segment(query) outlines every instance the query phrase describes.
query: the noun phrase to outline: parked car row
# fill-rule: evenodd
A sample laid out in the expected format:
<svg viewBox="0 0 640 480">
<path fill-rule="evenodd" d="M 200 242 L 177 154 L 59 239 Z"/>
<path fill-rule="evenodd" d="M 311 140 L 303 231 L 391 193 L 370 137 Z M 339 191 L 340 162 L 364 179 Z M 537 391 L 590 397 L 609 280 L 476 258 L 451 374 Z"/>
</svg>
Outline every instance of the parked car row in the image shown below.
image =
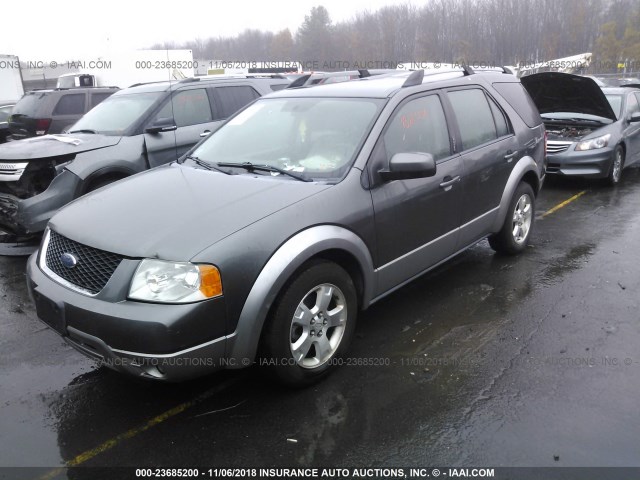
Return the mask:
<svg viewBox="0 0 640 480">
<path fill-rule="evenodd" d="M 193 78 L 177 82 L 162 82 L 146 84 L 108 93 L 109 98 L 103 100 L 72 126 L 66 134 L 37 137 L 9 143 L 0 147 L 0 228 L 21 241 L 41 234 L 52 215 L 71 200 L 114 181 L 177 159 L 239 109 L 262 95 L 272 92 L 289 84 L 288 80 L 281 78 L 251 78 Z M 92 101 L 100 88 L 87 93 L 73 93 L 61 98 L 90 95 L 86 101 Z M 21 115 L 14 112 L 12 118 Z"/>
<path fill-rule="evenodd" d="M 592 80 L 580 77 L 539 74 L 521 82 L 508 72 L 475 72 L 467 68 L 445 72 L 344 73 L 344 82 L 318 82 L 301 79 L 274 93 L 283 85 L 272 79 L 231 84 L 228 80 L 188 80 L 176 85 L 150 84 L 119 91 L 78 122 L 62 140 L 46 140 L 47 148 L 32 154 L 29 166 L 47 164 L 58 168 L 43 191 L 35 195 L 42 206 L 56 197 L 55 206 L 27 216 L 30 199 L 19 200 L 12 221 L 30 233 L 46 227 L 40 249 L 28 260 L 28 284 L 40 318 L 80 352 L 126 374 L 168 381 L 186 380 L 222 368 L 240 368 L 265 358 L 268 371 L 285 384 L 308 385 L 327 375 L 347 351 L 359 312 L 486 237 L 494 250 L 507 255 L 525 251 L 534 225 L 536 199 L 547 172 L 557 174 L 579 174 L 620 178 L 620 170 L 638 156 L 629 143 L 637 121 L 628 104 L 638 91 L 629 89 L 604 94 Z M 21 152 L 13 144 L 0 150 L 0 157 L 16 163 L 44 139 L 35 139 Z M 103 173 L 129 177 L 80 198 Z M 563 152 L 553 151 L 556 142 L 571 142 Z M 616 163 L 618 146 L 624 149 L 623 163 Z M 582 129 L 572 137 L 568 129 Z"/>
</svg>

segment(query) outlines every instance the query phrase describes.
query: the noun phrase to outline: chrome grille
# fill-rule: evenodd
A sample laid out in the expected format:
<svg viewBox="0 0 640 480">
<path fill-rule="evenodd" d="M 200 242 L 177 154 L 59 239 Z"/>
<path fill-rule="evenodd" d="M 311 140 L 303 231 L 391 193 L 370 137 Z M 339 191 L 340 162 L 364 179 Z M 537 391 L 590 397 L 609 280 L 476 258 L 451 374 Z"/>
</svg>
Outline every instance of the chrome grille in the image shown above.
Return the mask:
<svg viewBox="0 0 640 480">
<path fill-rule="evenodd" d="M 25 170 L 28 165 L 28 162 L 12 162 L 10 163 L 0 160 L 0 181 L 14 182 L 20 180 Z"/>
<path fill-rule="evenodd" d="M 82 291 L 95 295 L 102 290 L 124 257 L 115 254 L 84 245 L 69 239 L 51 230 L 43 248 L 45 256 L 45 265 L 54 274 Z M 66 253 L 72 255 L 78 262 L 72 267 L 64 266 L 61 256 Z"/>
<path fill-rule="evenodd" d="M 563 152 L 567 150 L 572 144 L 572 142 L 551 141 L 547 141 L 547 154 L 555 154 Z"/>
</svg>

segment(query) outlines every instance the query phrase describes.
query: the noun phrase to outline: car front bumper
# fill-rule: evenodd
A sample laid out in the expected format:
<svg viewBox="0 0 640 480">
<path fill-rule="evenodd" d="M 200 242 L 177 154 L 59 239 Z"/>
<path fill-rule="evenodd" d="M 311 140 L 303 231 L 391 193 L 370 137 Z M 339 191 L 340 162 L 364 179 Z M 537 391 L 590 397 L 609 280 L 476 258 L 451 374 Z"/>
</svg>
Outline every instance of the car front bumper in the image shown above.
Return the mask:
<svg viewBox="0 0 640 480">
<path fill-rule="evenodd" d="M 180 381 L 204 375 L 224 367 L 228 367 L 225 355 L 228 341 L 232 338 L 219 333 L 224 331 L 226 306 L 223 297 L 197 303 L 176 305 L 135 302 L 127 300 L 116 302 L 81 294 L 56 282 L 43 273 L 37 262 L 37 252 L 28 259 L 27 270 L 27 281 L 30 294 L 35 304 L 38 318 L 59 334 L 78 351 L 112 369 L 135 376 L 167 381 Z M 108 282 L 106 289 L 113 291 Z"/>
<path fill-rule="evenodd" d="M 580 176 L 591 178 L 603 178 L 607 177 L 610 171 L 614 155 L 614 147 L 608 147 L 600 149 L 582 151 L 577 151 L 573 150 L 574 146 L 572 145 L 569 150 L 560 153 L 547 155 L 547 164 L 546 173 L 555 175 Z"/>
</svg>

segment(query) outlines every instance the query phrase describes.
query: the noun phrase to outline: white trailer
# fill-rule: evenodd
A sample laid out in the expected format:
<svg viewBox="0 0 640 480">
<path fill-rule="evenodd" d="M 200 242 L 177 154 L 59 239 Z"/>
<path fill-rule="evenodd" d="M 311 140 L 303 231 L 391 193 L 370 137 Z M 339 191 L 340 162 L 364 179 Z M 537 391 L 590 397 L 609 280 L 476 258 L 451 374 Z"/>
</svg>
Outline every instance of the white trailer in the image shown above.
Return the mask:
<svg viewBox="0 0 640 480">
<path fill-rule="evenodd" d="M 116 86 L 122 88 L 126 88 L 134 84 L 160 81 L 177 80 L 189 77 L 193 77 L 196 65 L 191 50 L 138 50 L 132 51 L 120 52 L 94 59 L 88 59 L 72 60 L 67 62 L 67 68 L 78 71 L 60 76 L 57 83 L 57 88 L 68 88 L 84 86 Z"/>
<path fill-rule="evenodd" d="M 13 55 L 0 55 L 0 105 L 14 104 L 18 100 L 24 95 L 24 91 L 19 58 Z"/>
</svg>

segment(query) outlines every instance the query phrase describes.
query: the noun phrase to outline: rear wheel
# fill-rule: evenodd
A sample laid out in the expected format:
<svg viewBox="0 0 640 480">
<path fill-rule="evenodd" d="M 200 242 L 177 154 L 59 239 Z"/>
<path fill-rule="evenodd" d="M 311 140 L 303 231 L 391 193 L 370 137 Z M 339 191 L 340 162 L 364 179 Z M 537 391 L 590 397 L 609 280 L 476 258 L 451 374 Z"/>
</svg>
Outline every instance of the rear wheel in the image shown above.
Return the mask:
<svg viewBox="0 0 640 480">
<path fill-rule="evenodd" d="M 497 233 L 489 237 L 490 246 L 497 252 L 510 255 L 518 254 L 525 250 L 529 240 L 534 221 L 535 209 L 535 196 L 532 188 L 527 182 L 521 182 L 513 195 L 502 229 Z"/>
<path fill-rule="evenodd" d="M 624 153 L 622 147 L 618 145 L 615 149 L 612 163 L 609 174 L 607 178 L 607 183 L 612 186 L 616 185 L 620 182 L 624 165 Z"/>
<path fill-rule="evenodd" d="M 346 351 L 353 336 L 357 314 L 357 299 L 355 286 L 349 274 L 336 263 L 325 261 L 317 261 L 310 264 L 288 283 L 278 300 L 265 328 L 262 340 L 261 361 L 281 383 L 293 386 L 304 386 L 314 383 L 329 373 L 336 365 L 336 360 Z"/>
</svg>

